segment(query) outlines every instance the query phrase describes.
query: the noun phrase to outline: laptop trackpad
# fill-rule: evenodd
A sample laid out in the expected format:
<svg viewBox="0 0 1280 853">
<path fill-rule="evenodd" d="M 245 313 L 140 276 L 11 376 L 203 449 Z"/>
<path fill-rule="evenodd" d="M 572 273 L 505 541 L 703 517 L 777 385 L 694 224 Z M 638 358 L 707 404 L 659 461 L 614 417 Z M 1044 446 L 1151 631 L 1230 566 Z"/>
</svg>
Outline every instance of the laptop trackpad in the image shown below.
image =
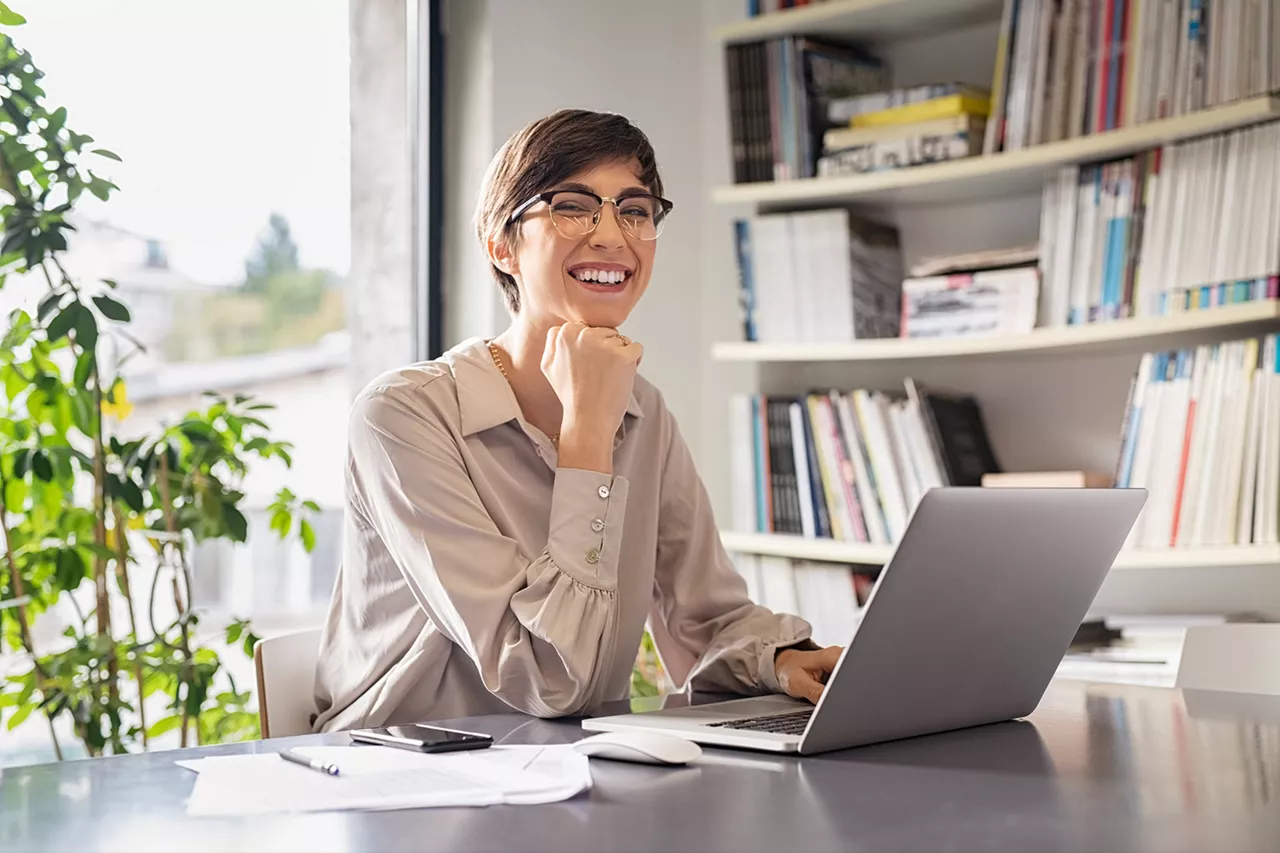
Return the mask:
<svg viewBox="0 0 1280 853">
<path fill-rule="evenodd" d="M 755 697 L 718 702 L 705 705 L 667 709 L 651 713 L 667 719 L 677 718 L 689 720 L 700 724 L 799 711 L 813 708 L 812 703 L 778 695 Z"/>
</svg>

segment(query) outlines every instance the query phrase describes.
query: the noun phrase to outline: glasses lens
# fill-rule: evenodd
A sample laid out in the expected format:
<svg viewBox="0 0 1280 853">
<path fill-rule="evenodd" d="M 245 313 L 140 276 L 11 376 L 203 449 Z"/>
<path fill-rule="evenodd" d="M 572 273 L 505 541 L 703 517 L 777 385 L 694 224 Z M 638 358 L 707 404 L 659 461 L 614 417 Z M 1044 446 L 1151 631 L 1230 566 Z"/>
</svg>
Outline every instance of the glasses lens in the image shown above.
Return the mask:
<svg viewBox="0 0 1280 853">
<path fill-rule="evenodd" d="M 618 203 L 618 215 L 621 223 L 632 235 L 641 240 L 655 240 L 661 231 L 664 218 L 664 211 L 658 199 L 652 196 L 643 195 L 623 198 Z"/>
<path fill-rule="evenodd" d="M 557 192 L 551 199 L 549 205 L 553 225 L 562 233 L 568 236 L 580 236 L 592 231 L 600 215 L 600 204 L 592 197 L 579 192 Z"/>
</svg>

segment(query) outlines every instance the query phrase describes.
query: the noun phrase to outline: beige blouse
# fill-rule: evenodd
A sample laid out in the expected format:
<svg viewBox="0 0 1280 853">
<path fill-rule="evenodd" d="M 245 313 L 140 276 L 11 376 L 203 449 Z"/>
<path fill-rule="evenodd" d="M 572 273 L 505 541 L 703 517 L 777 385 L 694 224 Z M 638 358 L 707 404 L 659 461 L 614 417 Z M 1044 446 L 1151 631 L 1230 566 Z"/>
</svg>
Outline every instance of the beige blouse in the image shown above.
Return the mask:
<svg viewBox="0 0 1280 853">
<path fill-rule="evenodd" d="M 545 717 L 583 713 L 602 702 L 626 698 L 641 633 L 648 619 L 663 662 L 675 681 L 697 689 L 743 693 L 779 692 L 773 661 L 776 649 L 808 640 L 810 626 L 795 616 L 777 615 L 751 602 L 719 539 L 711 507 L 687 447 L 658 390 L 639 377 L 615 440 L 614 475 L 557 467 L 556 449 L 546 436 L 523 419 L 512 390 L 493 362 L 483 340 L 468 340 L 436 361 L 417 364 L 379 377 L 357 397 L 350 419 L 343 560 L 322 637 L 316 683 L 317 731 L 517 711 Z"/>
</svg>

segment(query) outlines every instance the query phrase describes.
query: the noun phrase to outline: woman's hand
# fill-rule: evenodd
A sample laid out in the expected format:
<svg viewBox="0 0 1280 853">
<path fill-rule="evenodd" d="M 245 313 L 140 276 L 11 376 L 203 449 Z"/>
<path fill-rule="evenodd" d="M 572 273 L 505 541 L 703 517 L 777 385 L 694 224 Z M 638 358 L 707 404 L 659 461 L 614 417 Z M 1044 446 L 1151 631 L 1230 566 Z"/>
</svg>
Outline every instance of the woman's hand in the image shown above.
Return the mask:
<svg viewBox="0 0 1280 853">
<path fill-rule="evenodd" d="M 812 651 L 791 648 L 780 651 L 775 657 L 775 671 L 780 685 L 786 694 L 796 698 L 805 699 L 816 704 L 821 696 L 828 678 L 834 670 L 842 651 L 840 646 L 832 646 Z"/>
<path fill-rule="evenodd" d="M 611 472 L 614 436 L 627 408 L 643 346 L 619 334 L 615 329 L 590 327 L 580 322 L 573 322 L 549 329 L 541 363 L 542 370 L 560 400 L 564 410 L 560 433 L 559 456 L 561 466 Z"/>
</svg>

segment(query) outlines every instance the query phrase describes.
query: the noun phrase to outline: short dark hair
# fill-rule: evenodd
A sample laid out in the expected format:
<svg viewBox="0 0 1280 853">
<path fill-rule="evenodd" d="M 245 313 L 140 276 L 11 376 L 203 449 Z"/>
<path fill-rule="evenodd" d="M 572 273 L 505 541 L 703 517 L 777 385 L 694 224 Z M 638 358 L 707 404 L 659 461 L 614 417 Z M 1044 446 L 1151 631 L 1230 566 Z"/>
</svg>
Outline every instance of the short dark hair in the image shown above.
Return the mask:
<svg viewBox="0 0 1280 853">
<path fill-rule="evenodd" d="M 578 109 L 564 109 L 532 122 L 511 137 L 497 153 L 489 166 L 480 192 L 474 223 L 482 248 L 487 250 L 488 238 L 511 241 L 510 248 L 514 248 L 518 230 L 510 219 L 516 208 L 538 193 L 552 188 L 576 174 L 603 163 L 634 160 L 638 165 L 638 177 L 652 194 L 662 196 L 663 189 L 654 151 L 646 135 L 626 118 L 618 114 Z M 491 273 L 502 291 L 508 308 L 513 314 L 520 311 L 519 291 L 514 278 L 490 262 Z"/>
</svg>

